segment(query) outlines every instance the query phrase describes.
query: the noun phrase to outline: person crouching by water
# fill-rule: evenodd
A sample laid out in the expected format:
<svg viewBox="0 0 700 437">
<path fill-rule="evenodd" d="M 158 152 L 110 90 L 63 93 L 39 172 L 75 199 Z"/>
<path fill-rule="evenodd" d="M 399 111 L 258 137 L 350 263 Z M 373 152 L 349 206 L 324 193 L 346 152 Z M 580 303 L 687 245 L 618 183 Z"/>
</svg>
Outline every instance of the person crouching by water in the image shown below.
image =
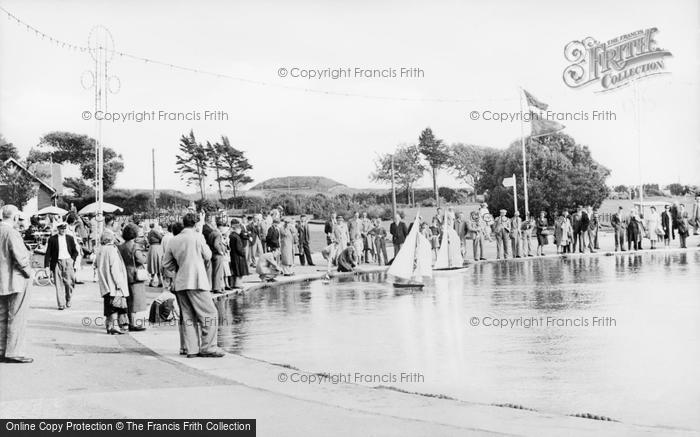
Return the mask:
<svg viewBox="0 0 700 437">
<path fill-rule="evenodd" d="M 128 324 L 127 307 L 128 309 L 127 299 L 129 295 L 129 287 L 126 268 L 115 242 L 115 235 L 111 232 L 104 232 L 100 240 L 101 244 L 97 250 L 95 262 L 99 287 L 102 295 L 106 330 L 108 334 L 124 334 L 120 327 Z"/>
<path fill-rule="evenodd" d="M 137 270 L 144 268 L 147 258 L 144 247 L 139 244 L 135 241 L 139 233 L 139 227 L 132 223 L 126 225 L 122 231 L 122 236 L 124 243 L 117 247 L 126 267 L 128 286 L 128 295 L 127 299 L 128 307 L 128 330 L 136 332 L 146 330 L 144 326 L 135 324 L 136 313 L 146 310 L 145 281 L 139 278 Z"/>
<path fill-rule="evenodd" d="M 264 282 L 276 282 L 275 278 L 281 274 L 281 269 L 277 261 L 279 254 L 279 249 L 272 250 L 274 251 L 263 253 L 259 258 L 256 268 L 256 272 L 261 280 Z"/>
<path fill-rule="evenodd" d="M 188 358 L 198 357 L 221 357 L 225 355 L 217 345 L 218 315 L 216 307 L 213 303 L 210 284 L 205 263 L 211 259 L 212 254 L 202 234 L 194 230 L 198 219 L 194 213 L 187 213 L 183 218 L 183 230 L 169 241 L 163 260 L 164 268 L 174 273 L 173 290 L 176 296 L 181 313 L 180 322 L 185 327 L 181 331 L 181 343 Z"/>
<path fill-rule="evenodd" d="M 338 272 L 353 272 L 359 263 L 359 257 L 357 253 L 357 249 L 352 245 L 350 245 L 343 249 L 338 256 L 337 260 Z"/>
<path fill-rule="evenodd" d="M 231 231 L 229 239 L 230 255 L 230 267 L 233 280 L 233 289 L 242 289 L 242 278 L 248 275 L 249 273 L 245 247 L 247 243 L 241 238 L 242 226 L 240 222 L 236 218 L 232 222 Z"/>
</svg>

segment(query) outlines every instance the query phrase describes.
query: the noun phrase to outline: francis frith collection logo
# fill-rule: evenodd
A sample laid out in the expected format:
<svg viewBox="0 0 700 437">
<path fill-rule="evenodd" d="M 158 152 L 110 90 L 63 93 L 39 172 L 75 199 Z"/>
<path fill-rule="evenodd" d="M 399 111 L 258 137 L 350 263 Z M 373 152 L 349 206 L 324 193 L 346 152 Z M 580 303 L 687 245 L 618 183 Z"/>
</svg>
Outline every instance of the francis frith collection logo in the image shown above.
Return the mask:
<svg viewBox="0 0 700 437">
<path fill-rule="evenodd" d="M 665 58 L 672 56 L 670 52 L 658 46 L 655 38 L 658 28 L 649 28 L 622 35 L 604 42 L 600 42 L 591 37 L 580 40 L 572 41 L 566 45 L 564 52 L 567 61 L 572 63 L 565 68 L 563 75 L 563 79 L 566 85 L 572 88 L 579 88 L 595 84 L 600 89 L 596 92 L 605 92 L 625 86 L 636 80 L 658 74 L 669 73 L 666 69 Z"/>
</svg>

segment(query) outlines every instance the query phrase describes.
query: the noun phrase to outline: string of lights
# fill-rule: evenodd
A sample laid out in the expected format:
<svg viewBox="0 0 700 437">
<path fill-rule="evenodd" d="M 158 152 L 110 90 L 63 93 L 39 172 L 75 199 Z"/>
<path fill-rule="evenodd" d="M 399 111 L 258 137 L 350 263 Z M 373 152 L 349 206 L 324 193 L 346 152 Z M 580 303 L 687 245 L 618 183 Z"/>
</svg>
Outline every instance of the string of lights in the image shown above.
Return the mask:
<svg viewBox="0 0 700 437">
<path fill-rule="evenodd" d="M 160 65 L 172 69 L 202 75 L 211 76 L 220 79 L 226 79 L 259 86 L 279 88 L 303 92 L 333 96 L 361 98 L 377 100 L 435 103 L 472 103 L 501 102 L 516 100 L 511 98 L 497 99 L 463 99 L 441 98 L 424 98 L 374 95 L 335 91 L 289 85 L 240 77 L 228 74 L 217 72 L 170 63 L 119 51 L 113 48 L 98 47 L 94 48 L 70 43 L 52 36 L 24 21 L 0 5 L 0 10 L 6 14 L 8 20 L 13 21 L 19 26 L 38 37 L 51 43 L 55 43 L 58 47 L 81 52 L 90 52 L 99 49 L 111 52 L 117 56 L 142 62 L 146 64 Z"/>
</svg>

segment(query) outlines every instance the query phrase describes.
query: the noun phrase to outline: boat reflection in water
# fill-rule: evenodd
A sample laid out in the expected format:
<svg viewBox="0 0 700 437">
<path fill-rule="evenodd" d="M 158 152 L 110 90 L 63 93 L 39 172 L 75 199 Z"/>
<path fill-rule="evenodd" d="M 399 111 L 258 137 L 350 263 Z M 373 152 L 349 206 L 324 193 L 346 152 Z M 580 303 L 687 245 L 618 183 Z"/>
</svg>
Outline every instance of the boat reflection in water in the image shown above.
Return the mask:
<svg viewBox="0 0 700 437">
<path fill-rule="evenodd" d="M 365 274 L 337 279 L 329 284 L 314 281 L 267 288 L 221 302 L 221 312 L 227 319 L 220 329 L 220 341 L 229 352 L 307 370 L 333 373 L 360 372 L 375 374 L 418 372 L 425 377 L 421 382 L 388 384 L 405 390 L 444 395 L 477 403 L 510 403 L 558 414 L 591 413 L 633 423 L 699 428 L 700 394 L 700 252 L 661 252 L 655 253 L 539 259 L 478 264 L 466 271 L 440 274 L 427 281 L 423 291 L 401 291 L 386 282 L 383 274 Z"/>
</svg>

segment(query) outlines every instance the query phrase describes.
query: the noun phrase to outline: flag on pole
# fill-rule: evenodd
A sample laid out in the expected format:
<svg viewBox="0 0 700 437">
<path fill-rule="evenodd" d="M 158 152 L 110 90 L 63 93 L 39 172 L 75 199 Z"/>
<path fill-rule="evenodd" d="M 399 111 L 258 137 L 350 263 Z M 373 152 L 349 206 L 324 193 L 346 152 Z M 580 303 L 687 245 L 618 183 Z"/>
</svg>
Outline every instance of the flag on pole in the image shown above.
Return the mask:
<svg viewBox="0 0 700 437">
<path fill-rule="evenodd" d="M 547 120 L 537 116 L 532 111 L 530 112 L 531 118 L 531 137 L 534 138 L 552 134 L 564 129 L 565 127 L 564 125 L 552 120 Z"/>
<path fill-rule="evenodd" d="M 504 187 L 511 187 L 515 186 L 515 178 L 514 176 L 512 177 L 504 178 L 502 183 Z"/>
<path fill-rule="evenodd" d="M 541 110 L 547 110 L 548 106 L 549 105 L 538 100 L 532 95 L 525 90 L 523 88 L 523 92 L 526 98 L 528 106 L 533 106 Z"/>
</svg>

